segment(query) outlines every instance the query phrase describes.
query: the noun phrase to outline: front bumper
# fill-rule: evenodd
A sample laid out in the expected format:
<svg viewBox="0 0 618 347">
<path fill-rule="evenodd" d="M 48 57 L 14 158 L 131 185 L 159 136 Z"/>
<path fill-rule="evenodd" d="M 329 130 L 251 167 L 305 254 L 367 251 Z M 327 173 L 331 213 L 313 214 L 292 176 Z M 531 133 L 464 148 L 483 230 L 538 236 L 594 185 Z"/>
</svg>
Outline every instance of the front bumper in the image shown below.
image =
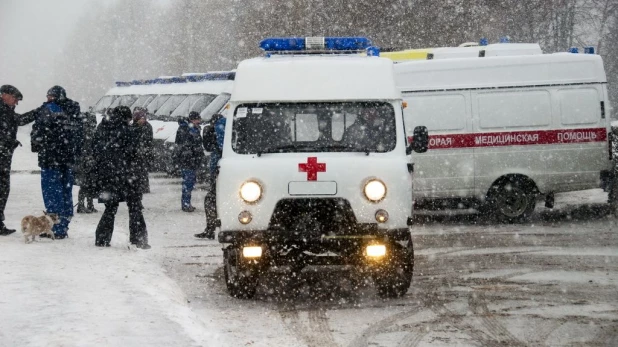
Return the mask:
<svg viewBox="0 0 618 347">
<path fill-rule="evenodd" d="M 370 223 L 365 224 L 358 224 L 339 232 L 333 232 L 322 234 L 309 234 L 305 233 L 279 229 L 257 230 L 228 230 L 219 232 L 218 239 L 220 243 L 243 244 L 251 243 L 268 244 L 293 244 L 297 243 L 306 244 L 319 244 L 349 242 L 356 242 L 359 240 L 369 240 L 410 241 L 410 232 L 408 228 L 390 229 L 379 229 L 376 224 Z"/>
</svg>

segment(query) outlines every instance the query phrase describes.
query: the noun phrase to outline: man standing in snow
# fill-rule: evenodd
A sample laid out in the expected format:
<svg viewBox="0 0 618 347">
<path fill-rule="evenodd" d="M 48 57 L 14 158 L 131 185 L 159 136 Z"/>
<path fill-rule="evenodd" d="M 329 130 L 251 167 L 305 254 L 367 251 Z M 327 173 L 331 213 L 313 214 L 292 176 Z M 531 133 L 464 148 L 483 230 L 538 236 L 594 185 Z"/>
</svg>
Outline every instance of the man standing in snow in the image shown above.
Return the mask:
<svg viewBox="0 0 618 347">
<path fill-rule="evenodd" d="M 142 193 L 142 179 L 139 175 L 139 153 L 136 138 L 129 125 L 132 117 L 131 110 L 125 106 L 117 106 L 113 110 L 108 120 L 104 118 L 97 128 L 94 139 L 95 170 L 99 202 L 105 204 L 105 210 L 96 228 L 95 247 L 109 247 L 113 235 L 115 217 L 120 202 L 126 201 L 129 212 L 129 221 L 130 243 L 141 249 L 150 249 L 146 224 L 143 216 Z"/>
<path fill-rule="evenodd" d="M 217 219 L 216 200 L 216 183 L 218 172 L 218 163 L 222 156 L 222 151 L 225 131 L 226 119 L 220 114 L 214 114 L 204 131 L 204 146 L 206 150 L 211 152 L 209 169 L 210 173 L 209 178 L 209 188 L 204 200 L 204 204 L 206 219 L 206 227 L 204 232 L 193 235 L 198 238 L 203 238 L 214 239 L 216 226 L 215 221 Z"/>
<path fill-rule="evenodd" d="M 147 119 L 147 109 L 140 107 L 136 107 L 133 112 L 133 120 L 131 128 L 136 139 L 137 147 L 137 175 L 141 183 L 141 189 L 142 193 L 150 193 L 150 189 L 148 173 L 150 166 L 154 159 L 153 130 L 152 126 Z"/>
<path fill-rule="evenodd" d="M 12 85 L 2 85 L 0 88 L 0 181 L 0 235 L 8 235 L 16 231 L 13 229 L 8 229 L 3 222 L 5 218 L 4 213 L 10 189 L 10 174 L 12 158 L 15 148 L 21 144 L 16 139 L 16 135 L 18 127 L 29 123 L 34 120 L 35 112 L 32 111 L 20 116 L 14 112 L 15 107 L 23 97 L 20 91 Z"/>
<path fill-rule="evenodd" d="M 182 185 L 181 204 L 182 211 L 187 212 L 192 212 L 196 210 L 191 203 L 191 193 L 194 187 L 196 180 L 197 172 L 202 165 L 205 157 L 200 130 L 200 126 L 201 118 L 199 113 L 192 111 L 188 117 L 188 121 L 184 119 L 179 120 L 179 127 L 176 133 L 175 143 L 177 155 L 175 157 L 177 167 L 181 170 L 183 181 Z"/>
<path fill-rule="evenodd" d="M 73 201 L 72 196 L 73 178 L 73 169 L 81 140 L 80 107 L 78 103 L 66 97 L 66 90 L 59 86 L 55 86 L 47 91 L 47 101 L 38 110 L 31 134 L 31 143 L 32 151 L 38 153 L 38 163 L 41 170 L 41 183 L 44 202 L 47 212 L 56 214 L 60 216 L 60 222 L 52 227 L 56 239 L 63 239 L 68 237 L 68 226 L 73 214 Z"/>
</svg>

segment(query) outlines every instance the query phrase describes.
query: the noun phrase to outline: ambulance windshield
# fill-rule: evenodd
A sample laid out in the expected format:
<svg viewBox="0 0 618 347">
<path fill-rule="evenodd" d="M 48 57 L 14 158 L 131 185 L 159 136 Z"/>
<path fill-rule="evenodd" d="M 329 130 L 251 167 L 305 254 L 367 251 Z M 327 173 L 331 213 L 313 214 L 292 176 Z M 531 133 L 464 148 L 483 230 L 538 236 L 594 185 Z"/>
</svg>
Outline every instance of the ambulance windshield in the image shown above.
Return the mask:
<svg viewBox="0 0 618 347">
<path fill-rule="evenodd" d="M 319 103 L 282 103 L 260 104 L 244 104 L 237 107 L 234 114 L 232 146 L 235 152 L 242 154 L 248 154 L 304 152 L 375 152 L 382 153 L 392 151 L 396 145 L 396 128 L 394 107 L 387 102 L 337 102 L 329 103 L 321 102 Z"/>
</svg>

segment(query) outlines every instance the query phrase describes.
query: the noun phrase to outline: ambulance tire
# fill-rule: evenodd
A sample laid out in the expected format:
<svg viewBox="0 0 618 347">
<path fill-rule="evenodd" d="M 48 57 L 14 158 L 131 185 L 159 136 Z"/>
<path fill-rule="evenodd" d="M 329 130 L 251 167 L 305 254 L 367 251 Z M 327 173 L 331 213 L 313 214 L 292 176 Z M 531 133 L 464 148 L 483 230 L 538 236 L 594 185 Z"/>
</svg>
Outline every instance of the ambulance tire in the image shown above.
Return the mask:
<svg viewBox="0 0 618 347">
<path fill-rule="evenodd" d="M 490 189 L 486 203 L 485 210 L 487 212 L 499 222 L 504 223 L 521 223 L 529 220 L 536 206 L 536 196 L 534 183 L 525 177 L 519 176 L 510 176 L 498 182 Z"/>
<path fill-rule="evenodd" d="M 239 270 L 237 266 L 239 262 L 239 251 L 235 248 L 229 248 L 224 250 L 224 277 L 229 294 L 234 297 L 242 299 L 251 299 L 255 294 L 258 283 L 258 273 L 253 269 Z"/>
<path fill-rule="evenodd" d="M 407 292 L 410 286 L 412 281 L 414 262 L 414 254 L 411 240 L 406 248 L 400 246 L 399 244 L 395 244 L 389 265 L 382 271 L 374 276 L 374 280 L 376 287 L 378 296 L 382 298 L 396 298 L 404 296 Z"/>
<path fill-rule="evenodd" d="M 610 213 L 618 218 L 618 176 L 616 176 L 618 173 L 618 169 L 615 168 L 613 174 L 610 184 L 608 195 L 608 201 L 610 208 Z"/>
</svg>

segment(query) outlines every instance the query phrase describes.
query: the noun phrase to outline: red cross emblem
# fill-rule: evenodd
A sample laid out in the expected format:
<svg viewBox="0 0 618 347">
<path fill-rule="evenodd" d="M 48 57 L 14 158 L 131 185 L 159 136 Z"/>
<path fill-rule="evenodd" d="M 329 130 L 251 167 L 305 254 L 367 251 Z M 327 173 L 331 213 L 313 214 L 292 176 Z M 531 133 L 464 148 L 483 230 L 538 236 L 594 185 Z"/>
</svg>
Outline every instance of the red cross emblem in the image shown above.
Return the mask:
<svg viewBox="0 0 618 347">
<path fill-rule="evenodd" d="M 159 133 L 158 132 L 163 130 L 166 128 L 162 127 L 160 128 L 158 128 L 155 133 Z"/>
<path fill-rule="evenodd" d="M 317 163 L 317 157 L 308 157 L 307 163 L 298 163 L 299 172 L 307 172 L 307 181 L 317 181 L 317 172 L 326 172 L 326 163 Z"/>
</svg>

